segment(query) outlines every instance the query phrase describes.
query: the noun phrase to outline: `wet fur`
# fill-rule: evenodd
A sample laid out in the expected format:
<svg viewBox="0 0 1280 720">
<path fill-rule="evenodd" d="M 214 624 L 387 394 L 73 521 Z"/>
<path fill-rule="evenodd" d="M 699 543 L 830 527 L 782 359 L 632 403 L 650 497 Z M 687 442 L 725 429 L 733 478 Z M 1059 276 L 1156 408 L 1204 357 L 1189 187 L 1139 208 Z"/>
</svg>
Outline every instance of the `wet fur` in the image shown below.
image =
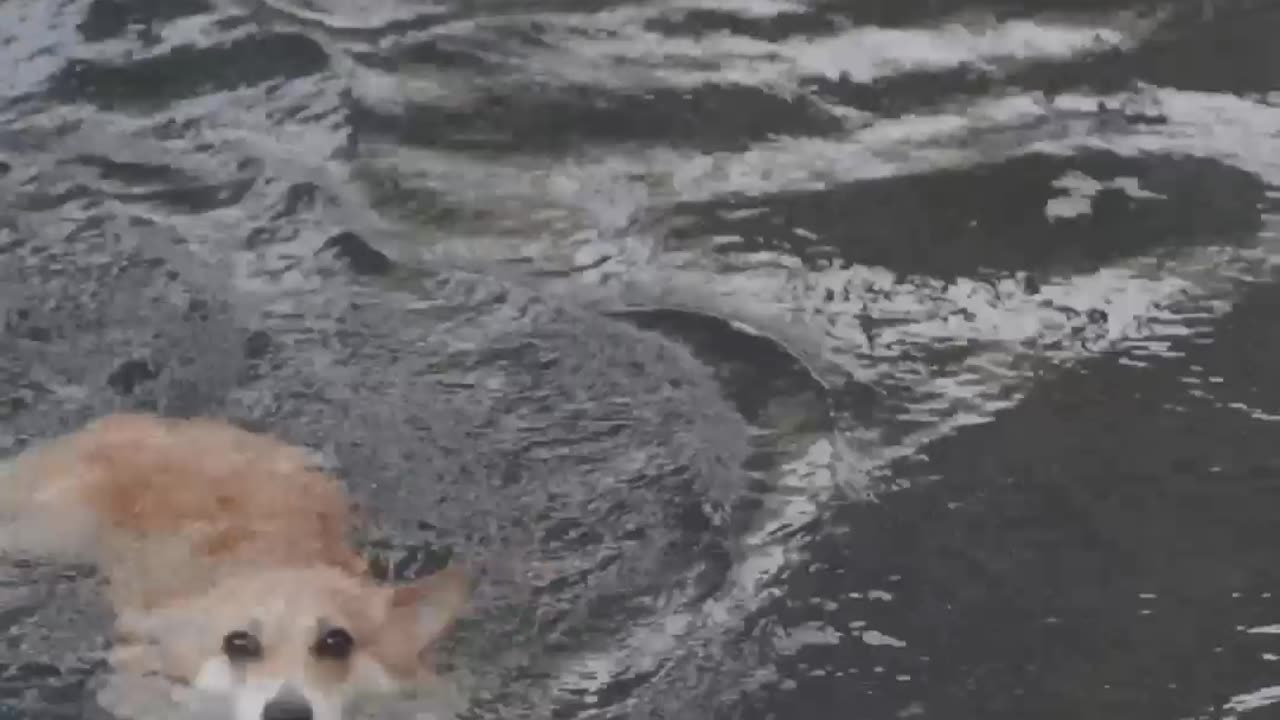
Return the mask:
<svg viewBox="0 0 1280 720">
<path fill-rule="evenodd" d="M 266 435 L 252 433 L 214 419 L 175 420 L 140 414 L 117 414 L 95 421 L 80 431 L 26 451 L 6 466 L 0 496 L 5 517 L 0 546 L 5 552 L 91 560 L 101 567 L 117 617 L 113 666 L 123 672 L 163 677 L 227 699 L 237 720 L 258 720 L 265 702 L 284 691 L 302 694 L 313 707 L 317 720 L 336 720 L 350 701 L 360 696 L 399 693 L 433 681 L 429 647 L 451 624 L 466 600 L 466 581 L 455 567 L 410 585 L 383 585 L 374 581 L 348 539 L 351 521 L 348 499 L 339 480 L 310 467 L 302 451 Z M 345 628 L 356 639 L 355 653 L 341 661 L 317 656 L 313 649 L 319 632 L 335 627 Z M 265 653 L 253 662 L 232 662 L 222 651 L 223 637 L 232 630 L 248 630 L 260 638 Z"/>
</svg>

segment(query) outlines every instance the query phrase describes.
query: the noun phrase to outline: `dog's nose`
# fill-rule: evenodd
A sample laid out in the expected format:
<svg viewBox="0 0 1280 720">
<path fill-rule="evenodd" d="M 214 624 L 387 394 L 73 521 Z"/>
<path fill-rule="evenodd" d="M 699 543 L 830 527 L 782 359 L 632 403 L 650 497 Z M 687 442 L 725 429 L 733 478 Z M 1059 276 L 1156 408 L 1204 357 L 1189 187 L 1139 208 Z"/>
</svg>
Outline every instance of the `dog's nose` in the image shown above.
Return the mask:
<svg viewBox="0 0 1280 720">
<path fill-rule="evenodd" d="M 278 698 L 270 701 L 263 707 L 262 720 L 312 720 L 313 714 L 311 706 L 304 700 L 291 698 Z"/>
</svg>

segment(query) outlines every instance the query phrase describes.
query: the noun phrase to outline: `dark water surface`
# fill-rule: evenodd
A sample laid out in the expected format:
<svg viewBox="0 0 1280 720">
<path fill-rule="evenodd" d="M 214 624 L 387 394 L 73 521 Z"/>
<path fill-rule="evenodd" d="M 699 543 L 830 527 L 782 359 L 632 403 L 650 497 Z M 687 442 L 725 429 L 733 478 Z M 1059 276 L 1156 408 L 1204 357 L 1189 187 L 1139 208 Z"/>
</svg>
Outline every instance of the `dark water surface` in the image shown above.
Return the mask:
<svg viewBox="0 0 1280 720">
<path fill-rule="evenodd" d="M 462 556 L 481 571 L 476 608 L 449 651 L 459 698 L 430 711 L 463 718 L 865 718 L 1166 720 L 1268 716 L 1280 698 L 1280 286 L 1276 277 L 1280 150 L 1280 4 L 1264 0 L 975 2 L 971 0 L 549 0 L 506 2 L 383 0 L 0 0 L 0 383 L 0 457 L 113 408 L 224 414 L 312 447 L 383 520 L 366 541 L 405 576 Z M 0 716 L 99 717 L 104 616 L 91 570 L 11 562 L 0 574 Z M 146 705 L 137 717 L 180 717 L 173 707 Z"/>
</svg>

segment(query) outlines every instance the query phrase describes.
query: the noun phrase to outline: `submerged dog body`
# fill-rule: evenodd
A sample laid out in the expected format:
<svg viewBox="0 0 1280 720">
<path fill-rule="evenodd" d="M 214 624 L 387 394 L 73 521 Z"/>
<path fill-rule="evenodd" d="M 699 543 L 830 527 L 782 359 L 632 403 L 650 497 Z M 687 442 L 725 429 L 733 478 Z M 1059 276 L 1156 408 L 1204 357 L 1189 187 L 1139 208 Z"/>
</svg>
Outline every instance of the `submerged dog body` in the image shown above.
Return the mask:
<svg viewBox="0 0 1280 720">
<path fill-rule="evenodd" d="M 213 419 L 176 420 L 138 414 L 118 414 L 95 421 L 82 430 L 23 452 L 0 476 L 7 522 L 0 550 L 93 560 L 104 571 L 118 623 L 112 664 L 124 672 L 158 675 L 228 699 L 235 720 L 337 720 L 355 697 L 410 691 L 433 678 L 428 651 L 436 638 L 449 627 L 466 600 L 466 581 L 452 568 L 413 584 L 383 585 L 369 577 L 365 563 L 349 544 L 350 506 L 339 480 L 310 467 L 300 449 Z"/>
</svg>

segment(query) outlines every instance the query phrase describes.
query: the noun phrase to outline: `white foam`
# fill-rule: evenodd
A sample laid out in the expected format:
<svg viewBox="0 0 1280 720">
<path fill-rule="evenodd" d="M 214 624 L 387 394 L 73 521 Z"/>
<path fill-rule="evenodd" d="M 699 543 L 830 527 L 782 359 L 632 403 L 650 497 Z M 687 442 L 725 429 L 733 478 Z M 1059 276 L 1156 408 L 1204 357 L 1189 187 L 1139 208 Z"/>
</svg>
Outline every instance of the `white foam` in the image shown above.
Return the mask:
<svg viewBox="0 0 1280 720">
<path fill-rule="evenodd" d="M 779 653 L 785 655 L 794 654 L 803 648 L 818 645 L 832 646 L 840 644 L 844 636 L 842 632 L 820 621 L 811 621 L 779 632 L 773 642 L 774 649 Z"/>
<path fill-rule="evenodd" d="M 664 37 L 651 33 L 627 40 L 610 39 L 584 43 L 575 49 L 589 56 L 597 53 L 616 62 L 666 67 L 695 67 L 709 56 L 720 58 L 717 68 L 659 73 L 670 83 L 736 82 L 749 85 L 777 87 L 807 77 L 846 78 L 860 83 L 912 71 L 935 71 L 959 67 L 967 64 L 983 66 L 1001 60 L 1068 57 L 1079 53 L 1121 46 L 1126 41 L 1120 33 L 1104 28 L 1041 25 L 1017 20 L 988 29 L 973 29 L 958 24 L 934 29 L 855 28 L 827 38 L 802 38 L 775 43 L 726 34 L 696 39 Z"/>
<path fill-rule="evenodd" d="M 40 90 L 64 65 L 65 59 L 78 55 L 74 51 L 83 44 L 76 26 L 79 19 L 78 9 L 74 3 L 0 3 L 0 26 L 6 29 L 4 42 L 0 42 L 0 64 L 7 69 L 0 76 L 0 97 L 11 98 Z"/>
<path fill-rule="evenodd" d="M 1226 709 L 1238 712 L 1244 712 L 1254 710 L 1280 702 L 1280 685 L 1267 687 L 1233 696 L 1225 705 Z M 1234 718 L 1234 715 L 1230 715 L 1226 718 Z"/>
<path fill-rule="evenodd" d="M 907 643 L 903 641 L 875 630 L 867 630 L 862 632 L 860 637 L 865 644 L 873 646 L 887 646 L 901 648 L 907 646 Z"/>
<path fill-rule="evenodd" d="M 264 4 L 297 19 L 321 25 L 334 30 L 367 30 L 380 28 L 395 23 L 426 16 L 442 14 L 450 9 L 448 5 L 419 0 L 404 2 L 400 0 L 258 0 Z"/>
<path fill-rule="evenodd" d="M 861 83 L 910 71 L 941 71 L 965 66 L 988 67 L 1040 59 L 1061 59 L 1129 46 L 1147 30 L 1134 26 L 1015 20 L 998 23 L 951 23 L 935 27 L 893 28 L 858 26 L 824 36 L 800 36 L 775 42 L 724 31 L 693 37 L 668 35 L 645 27 L 645 21 L 669 11 L 660 5 L 628 6 L 590 14 L 542 14 L 461 21 L 435 32 L 461 36 L 536 23 L 545 29 L 539 39 L 551 45 L 526 48 L 519 64 L 523 73 L 540 79 L 619 88 L 668 86 L 689 88 L 710 83 L 728 83 L 792 90 L 800 78 L 847 78 Z M 736 14 L 766 16 L 785 10 L 769 2 L 760 7 L 733 8 Z"/>
<path fill-rule="evenodd" d="M 803 12 L 809 10 L 806 4 L 789 0 L 674 0 L 667 5 L 674 9 L 696 9 L 725 11 L 741 17 L 758 18 L 767 18 L 774 17 L 780 14 L 792 12 Z"/>
<path fill-rule="evenodd" d="M 1135 199 L 1149 198 L 1162 200 L 1165 196 L 1142 189 L 1139 178 L 1127 177 L 1119 177 L 1106 181 L 1099 181 L 1073 169 L 1065 173 L 1051 184 L 1055 187 L 1064 191 L 1064 195 L 1052 198 L 1046 203 L 1045 214 L 1048 219 L 1053 220 L 1071 218 L 1090 214 L 1092 210 L 1092 201 L 1103 189 L 1116 189 Z"/>
</svg>

